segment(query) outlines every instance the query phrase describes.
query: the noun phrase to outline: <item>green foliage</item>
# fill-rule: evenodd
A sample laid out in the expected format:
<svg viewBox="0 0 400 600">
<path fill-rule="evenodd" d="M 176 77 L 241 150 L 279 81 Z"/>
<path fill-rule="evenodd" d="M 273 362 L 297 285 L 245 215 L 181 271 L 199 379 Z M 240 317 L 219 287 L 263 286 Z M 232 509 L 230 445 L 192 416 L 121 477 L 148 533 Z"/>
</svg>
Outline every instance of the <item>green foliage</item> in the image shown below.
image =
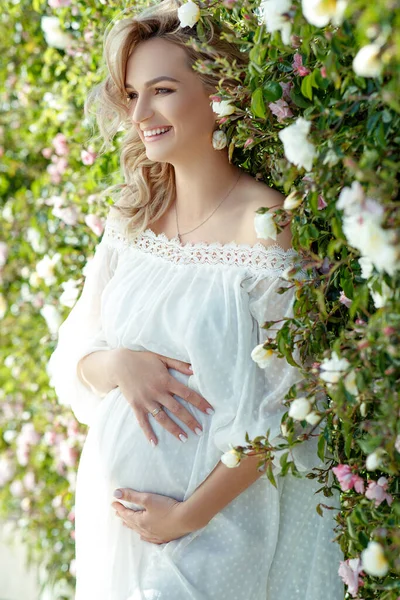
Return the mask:
<svg viewBox="0 0 400 600">
<path fill-rule="evenodd" d="M 207 3 L 207 12 L 228 22 L 238 34 L 231 39 L 250 55 L 250 66 L 243 79 L 234 66 L 219 60 L 200 67 L 221 73 L 220 94 L 225 99 L 230 98 L 224 86 L 225 77 L 238 81 L 231 98 L 237 109 L 223 124 L 229 138 L 232 160 L 253 175 L 286 194 L 296 190 L 302 200 L 295 209 L 276 211 L 279 228 L 290 218 L 294 246 L 300 253 L 309 278 L 292 278 L 296 291 L 295 313 L 269 345 L 293 364 L 300 355 L 306 379 L 288 394 L 288 406 L 297 396 L 307 396 L 323 419 L 320 431 L 285 415 L 286 436 L 279 448 L 282 474 L 297 473 L 293 454 L 296 446 L 318 433 L 318 455 L 328 460 L 328 468 L 307 475 L 320 478 L 322 495 L 329 496 L 338 484 L 329 467 L 345 463 L 369 485 L 385 475 L 393 502 L 378 504 L 352 489 L 342 492 L 342 509 L 337 520 L 337 540 L 347 558 L 357 558 L 371 539 L 381 543 L 388 563 L 388 574 L 380 578 L 364 575 L 363 599 L 397 600 L 399 593 L 400 519 L 399 306 L 398 270 L 375 269 L 367 279 L 361 275 L 358 250 L 347 241 L 345 214 L 335 205 L 342 190 L 359 181 L 366 197 L 381 205 L 383 230 L 399 232 L 398 182 L 400 131 L 400 69 L 399 2 L 391 0 L 374 3 L 358 0 L 348 4 L 342 25 L 317 28 L 306 21 L 297 0 L 288 15 L 292 26 L 291 44 L 282 44 L 280 32 L 270 33 L 255 12 L 259 2 L 240 0 L 230 8 L 219 2 Z M 54 10 L 41 0 L 4 3 L 0 24 L 0 79 L 3 83 L 0 122 L 2 165 L 0 169 L 1 237 L 9 252 L 3 266 L 0 253 L 0 309 L 2 344 L 0 351 L 0 397 L 3 409 L 0 419 L 0 453 L 8 468 L 5 484 L 0 487 L 0 515 L 12 519 L 24 532 L 33 559 L 43 564 L 47 580 L 60 586 L 59 598 L 69 598 L 73 585 L 73 499 L 76 463 L 85 435 L 85 428 L 77 425 L 68 408 L 58 404 L 46 374 L 46 363 L 55 345 L 57 326 L 73 302 L 69 296 L 60 301 L 64 281 L 77 293 L 82 285 L 82 267 L 97 243 L 102 224 L 95 228 L 88 215 L 104 218 L 108 207 L 97 193 L 118 180 L 118 146 L 98 157 L 96 143 L 90 143 L 91 124 L 83 119 L 82 108 L 88 89 L 101 79 L 101 38 L 105 26 L 121 8 L 148 3 L 91 3 L 73 0 L 70 5 Z M 312 124 L 308 138 L 318 153 L 310 173 L 288 161 L 278 132 L 302 117 Z M 381 42 L 382 75 L 365 78 L 355 73 L 352 62 L 359 49 L 374 40 Z M 47 45 L 41 26 L 42 15 L 56 15 L 71 42 L 70 48 L 60 49 Z M 332 385 L 321 378 L 323 360 L 331 357 L 333 350 L 350 365 Z M 272 465 L 274 450 L 266 440 L 248 440 L 249 447 L 261 453 L 268 478 L 275 483 Z M 378 450 L 379 460 L 375 470 L 366 469 L 366 459 Z M 349 373 L 355 378 L 352 387 L 346 378 Z M 197 31 L 203 35 L 203 22 L 198 22 Z M 398 233 L 392 244 L 398 247 Z"/>
</svg>

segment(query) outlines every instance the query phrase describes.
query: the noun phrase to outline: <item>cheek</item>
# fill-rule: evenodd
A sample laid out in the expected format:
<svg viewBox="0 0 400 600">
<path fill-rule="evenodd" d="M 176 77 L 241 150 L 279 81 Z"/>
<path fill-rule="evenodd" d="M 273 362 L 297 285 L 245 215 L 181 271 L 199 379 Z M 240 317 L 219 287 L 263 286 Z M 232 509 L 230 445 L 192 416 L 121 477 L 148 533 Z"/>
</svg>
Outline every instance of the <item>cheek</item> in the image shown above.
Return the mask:
<svg viewBox="0 0 400 600">
<path fill-rule="evenodd" d="M 200 102 L 198 96 L 192 97 L 181 97 L 175 104 L 173 109 L 174 115 L 174 120 L 178 125 L 180 132 L 189 135 L 195 135 L 207 138 L 213 132 L 215 120 L 210 104 L 202 99 Z"/>
</svg>

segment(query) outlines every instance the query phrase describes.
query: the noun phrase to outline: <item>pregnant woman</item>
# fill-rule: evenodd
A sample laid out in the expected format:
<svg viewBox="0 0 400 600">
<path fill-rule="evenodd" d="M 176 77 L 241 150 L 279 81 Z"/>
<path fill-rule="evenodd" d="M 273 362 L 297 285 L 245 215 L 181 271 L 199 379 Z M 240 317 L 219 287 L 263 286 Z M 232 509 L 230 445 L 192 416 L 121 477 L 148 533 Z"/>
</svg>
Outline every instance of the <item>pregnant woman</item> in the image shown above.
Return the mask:
<svg viewBox="0 0 400 600">
<path fill-rule="evenodd" d="M 203 75 L 192 68 L 200 53 L 186 44 L 196 29 L 180 26 L 176 2 L 164 2 L 133 17 L 117 21 L 105 39 L 108 76 L 91 94 L 89 105 L 95 105 L 101 133 L 108 142 L 123 125 L 128 130 L 122 143 L 121 163 L 126 182 L 108 216 L 105 233 L 92 260 L 81 297 L 60 328 L 58 345 L 48 367 L 59 398 L 70 404 L 78 420 L 90 426 L 78 469 L 76 496 L 76 549 L 77 577 L 76 600 L 328 600 L 343 600 L 343 587 L 336 575 L 341 553 L 333 541 L 333 514 L 316 514 L 318 482 L 291 477 L 279 478 L 277 490 L 257 469 L 258 457 L 245 457 L 237 468 L 228 468 L 220 459 L 230 448 L 269 430 L 271 443 L 278 443 L 286 393 L 302 374 L 283 359 L 274 358 L 264 370 L 251 359 L 251 351 L 266 338 L 262 323 L 292 315 L 293 290 L 278 295 L 277 289 L 288 284 L 280 275 L 295 260 L 288 230 L 278 235 L 277 244 L 255 238 L 254 215 L 259 206 L 278 207 L 282 202 L 282 196 L 229 162 L 227 149 L 215 145 L 218 115 L 213 112 L 209 96 L 216 92 L 219 76 Z M 220 36 L 221 28 L 215 22 L 208 59 L 214 61 L 216 55 L 245 66 L 247 57 Z M 302 445 L 295 456 L 299 468 L 305 471 L 317 463 L 314 444 Z"/>
</svg>

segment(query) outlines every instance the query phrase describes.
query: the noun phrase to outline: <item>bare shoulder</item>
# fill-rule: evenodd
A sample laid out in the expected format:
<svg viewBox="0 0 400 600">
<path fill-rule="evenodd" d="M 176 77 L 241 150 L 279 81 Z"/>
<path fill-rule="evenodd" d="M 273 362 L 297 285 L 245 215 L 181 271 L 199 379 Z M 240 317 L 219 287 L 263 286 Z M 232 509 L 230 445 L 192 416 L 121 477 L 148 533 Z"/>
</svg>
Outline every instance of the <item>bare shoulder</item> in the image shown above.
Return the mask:
<svg viewBox="0 0 400 600">
<path fill-rule="evenodd" d="M 289 225 L 278 235 L 276 241 L 269 239 L 257 238 L 254 223 L 255 214 L 257 210 L 262 207 L 267 207 L 272 210 L 281 208 L 286 197 L 278 191 L 261 182 L 256 181 L 253 177 L 248 176 L 243 183 L 242 192 L 243 201 L 241 209 L 242 215 L 240 228 L 238 232 L 238 242 L 252 246 L 257 243 L 261 243 L 267 247 L 277 243 L 286 250 L 292 247 L 292 240 Z"/>
</svg>

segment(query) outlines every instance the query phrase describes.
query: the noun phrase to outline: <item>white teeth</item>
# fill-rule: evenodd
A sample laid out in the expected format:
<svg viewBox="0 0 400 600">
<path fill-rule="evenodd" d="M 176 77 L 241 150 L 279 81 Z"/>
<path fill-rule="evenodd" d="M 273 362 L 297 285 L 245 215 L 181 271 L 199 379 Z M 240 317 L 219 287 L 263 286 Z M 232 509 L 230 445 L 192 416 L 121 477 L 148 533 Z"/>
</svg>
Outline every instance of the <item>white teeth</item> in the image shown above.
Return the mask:
<svg viewBox="0 0 400 600">
<path fill-rule="evenodd" d="M 143 132 L 144 137 L 149 137 L 163 133 L 167 131 L 169 131 L 170 127 L 166 128 L 159 128 L 154 130 L 146 131 Z"/>
</svg>

